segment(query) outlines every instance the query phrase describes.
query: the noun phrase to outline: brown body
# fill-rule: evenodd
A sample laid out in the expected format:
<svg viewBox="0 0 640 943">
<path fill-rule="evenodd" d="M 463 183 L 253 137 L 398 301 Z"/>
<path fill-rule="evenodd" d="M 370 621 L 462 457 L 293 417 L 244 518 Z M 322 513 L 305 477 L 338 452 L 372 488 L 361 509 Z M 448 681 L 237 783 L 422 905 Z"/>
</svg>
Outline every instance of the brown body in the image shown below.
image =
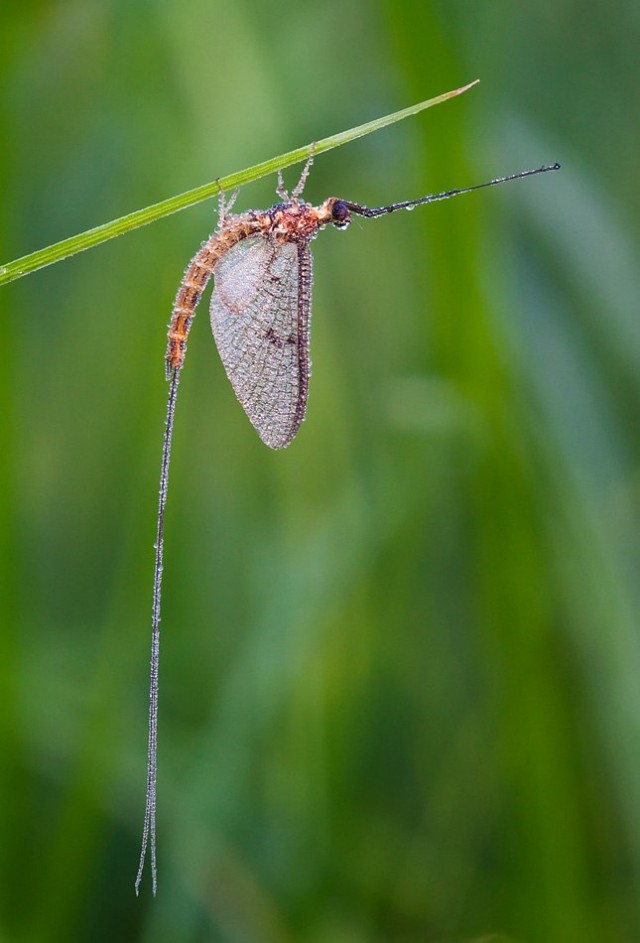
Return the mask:
<svg viewBox="0 0 640 943">
<path fill-rule="evenodd" d="M 332 210 L 337 198 L 330 198 L 317 208 L 296 199 L 286 204 L 279 204 L 266 211 L 248 211 L 242 214 L 223 217 L 217 231 L 205 242 L 189 264 L 184 275 L 175 300 L 169 327 L 166 360 L 167 375 L 180 370 L 185 359 L 187 338 L 196 308 L 203 292 L 218 263 L 231 248 L 247 237 L 263 235 L 276 243 L 291 242 L 306 244 L 315 236 L 321 227 L 332 221 Z"/>
</svg>

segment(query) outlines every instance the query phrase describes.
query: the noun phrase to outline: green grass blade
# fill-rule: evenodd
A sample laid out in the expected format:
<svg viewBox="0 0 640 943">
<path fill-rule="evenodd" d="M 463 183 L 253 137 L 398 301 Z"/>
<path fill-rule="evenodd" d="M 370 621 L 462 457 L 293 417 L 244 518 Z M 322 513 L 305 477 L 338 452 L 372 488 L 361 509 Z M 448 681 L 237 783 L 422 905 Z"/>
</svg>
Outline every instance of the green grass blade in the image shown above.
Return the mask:
<svg viewBox="0 0 640 943">
<path fill-rule="evenodd" d="M 0 286 L 37 270 L 198 203 L 217 194 L 222 190 L 228 191 L 300 162 L 308 158 L 312 145 L 307 145 L 243 170 L 195 188 L 43 248 L 0 267 Z M 319 154 L 386 127 L 463 93 L 477 84 L 479 79 L 467 85 L 348 130 L 315 142 L 314 154 Z"/>
</svg>

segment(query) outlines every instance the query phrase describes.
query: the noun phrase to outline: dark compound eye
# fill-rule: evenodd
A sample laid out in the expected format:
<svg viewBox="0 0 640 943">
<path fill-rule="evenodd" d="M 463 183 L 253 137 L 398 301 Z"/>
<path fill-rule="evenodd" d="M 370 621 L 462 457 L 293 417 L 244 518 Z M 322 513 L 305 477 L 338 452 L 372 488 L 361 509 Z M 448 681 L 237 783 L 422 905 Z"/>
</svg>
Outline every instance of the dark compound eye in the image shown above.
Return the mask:
<svg viewBox="0 0 640 943">
<path fill-rule="evenodd" d="M 345 227 L 350 221 L 350 212 L 348 206 L 342 201 L 336 201 L 332 209 L 332 219 L 335 225 L 339 227 Z"/>
</svg>

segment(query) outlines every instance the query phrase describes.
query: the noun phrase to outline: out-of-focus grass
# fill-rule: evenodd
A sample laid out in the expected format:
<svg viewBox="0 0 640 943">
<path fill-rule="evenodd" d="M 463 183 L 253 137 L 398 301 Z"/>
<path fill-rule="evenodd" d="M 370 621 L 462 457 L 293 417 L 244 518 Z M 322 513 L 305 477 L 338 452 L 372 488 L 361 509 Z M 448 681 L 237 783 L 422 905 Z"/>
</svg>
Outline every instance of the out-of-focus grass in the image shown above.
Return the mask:
<svg viewBox="0 0 640 943">
<path fill-rule="evenodd" d="M 292 448 L 277 456 L 262 447 L 227 386 L 203 312 L 196 321 L 179 404 L 168 514 L 161 694 L 160 897 L 136 902 L 133 887 L 143 806 L 147 659 L 153 527 L 164 403 L 164 327 L 183 265 L 216 222 L 209 204 L 2 289 L 0 504 L 0 934 L 12 940 L 297 941 L 345 943 L 477 939 L 490 934 L 526 941 L 636 941 L 640 935 L 638 556 L 638 229 L 636 15 L 622 3 L 600 13 L 576 5 L 498 8 L 453 3 L 313 4 L 190 0 L 153 7 L 69 0 L 3 11 L 2 258 L 11 258 L 240 166 L 479 75 L 483 84 L 473 97 L 318 159 L 305 195 L 314 202 L 332 193 L 377 205 L 559 159 L 562 173 L 329 234 L 315 242 L 314 370 L 308 419 Z M 243 206 L 273 203 L 272 180 L 242 190 Z"/>
</svg>

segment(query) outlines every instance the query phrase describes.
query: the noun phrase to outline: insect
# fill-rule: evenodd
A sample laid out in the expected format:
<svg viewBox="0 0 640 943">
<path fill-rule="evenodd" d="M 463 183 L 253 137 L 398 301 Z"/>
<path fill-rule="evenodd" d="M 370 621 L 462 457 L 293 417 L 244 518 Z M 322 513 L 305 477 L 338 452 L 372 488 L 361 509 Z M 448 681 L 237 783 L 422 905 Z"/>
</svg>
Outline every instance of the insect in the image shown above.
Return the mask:
<svg viewBox="0 0 640 943">
<path fill-rule="evenodd" d="M 135 887 L 138 894 L 147 853 L 150 849 L 153 894 L 157 888 L 156 843 L 156 795 L 158 704 L 159 634 L 164 538 L 164 516 L 167 493 L 171 443 L 180 374 L 184 364 L 188 336 L 197 305 L 212 275 L 215 283 L 210 305 L 211 326 L 221 359 L 237 397 L 263 442 L 272 449 L 288 447 L 298 432 L 306 411 L 310 371 L 309 346 L 312 285 L 312 258 L 310 244 L 320 230 L 329 225 L 345 230 L 353 215 L 372 218 L 515 180 L 559 169 L 559 163 L 494 179 L 484 183 L 374 208 L 331 196 L 315 208 L 301 199 L 313 160 L 313 150 L 291 195 L 286 192 L 279 171 L 277 193 L 282 201 L 269 209 L 231 214 L 238 190 L 227 203 L 221 193 L 218 227 L 189 263 L 176 296 L 169 326 L 165 373 L 170 384 L 162 456 L 154 567 L 146 803 L 141 852 Z"/>
</svg>

